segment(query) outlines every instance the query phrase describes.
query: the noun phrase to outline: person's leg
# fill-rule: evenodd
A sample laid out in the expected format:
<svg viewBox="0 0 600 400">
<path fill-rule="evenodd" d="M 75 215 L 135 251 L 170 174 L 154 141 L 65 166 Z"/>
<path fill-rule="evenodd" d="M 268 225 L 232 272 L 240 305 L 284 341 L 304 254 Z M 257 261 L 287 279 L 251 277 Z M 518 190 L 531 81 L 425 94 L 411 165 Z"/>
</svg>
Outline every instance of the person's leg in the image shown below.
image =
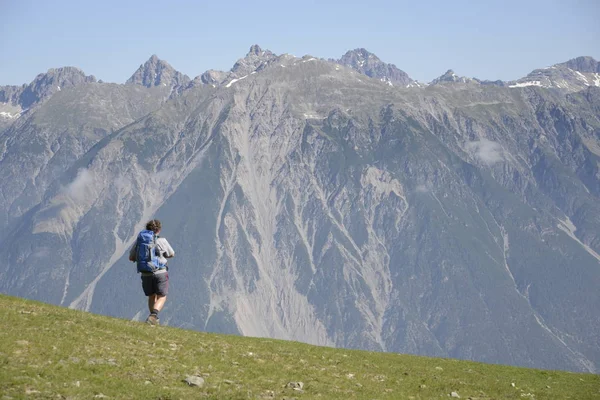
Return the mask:
<svg viewBox="0 0 600 400">
<path fill-rule="evenodd" d="M 153 295 L 148 296 L 148 304 L 149 312 L 151 313 L 155 307 L 157 296 L 156 294 L 151 294 Z"/>
<path fill-rule="evenodd" d="M 152 309 L 151 308 L 152 323 L 159 324 L 158 314 L 162 309 L 166 301 L 168 290 L 168 273 L 164 273 L 160 274 L 154 274 L 154 285 L 155 292 Z"/>
<path fill-rule="evenodd" d="M 154 310 L 160 312 L 164 306 L 167 296 L 165 295 L 163 296 L 159 295 L 155 295 L 155 300 L 152 307 L 151 311 Z"/>
<path fill-rule="evenodd" d="M 155 311 L 155 305 L 157 298 L 157 288 L 154 276 L 150 275 L 142 275 L 142 286 L 145 294 L 148 298 L 148 303 L 149 315 L 146 322 L 152 325 L 158 325 L 158 320 L 157 311 Z"/>
<path fill-rule="evenodd" d="M 142 282 L 142 286 L 144 293 L 148 298 L 148 307 L 150 312 L 152 311 L 156 298 L 156 290 L 154 286 L 153 278 L 152 276 L 142 275 L 141 278 Z"/>
</svg>

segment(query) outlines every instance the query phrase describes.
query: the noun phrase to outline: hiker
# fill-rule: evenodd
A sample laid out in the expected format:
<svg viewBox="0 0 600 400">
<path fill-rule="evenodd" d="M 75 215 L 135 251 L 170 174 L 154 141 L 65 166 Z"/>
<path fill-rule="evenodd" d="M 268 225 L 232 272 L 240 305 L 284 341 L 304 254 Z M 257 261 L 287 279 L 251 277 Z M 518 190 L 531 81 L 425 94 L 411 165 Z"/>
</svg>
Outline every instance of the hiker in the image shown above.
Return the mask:
<svg viewBox="0 0 600 400">
<path fill-rule="evenodd" d="M 159 325 L 159 319 L 158 314 L 164 306 L 166 300 L 168 289 L 168 274 L 167 259 L 174 257 L 175 252 L 166 239 L 158 236 L 162 227 L 161 223 L 158 219 L 153 219 L 146 224 L 146 230 L 142 230 L 139 234 L 129 253 L 129 260 L 137 263 L 137 271 L 141 274 L 142 286 L 145 295 L 148 296 L 148 306 L 150 314 L 146 320 L 146 322 L 152 325 Z"/>
</svg>

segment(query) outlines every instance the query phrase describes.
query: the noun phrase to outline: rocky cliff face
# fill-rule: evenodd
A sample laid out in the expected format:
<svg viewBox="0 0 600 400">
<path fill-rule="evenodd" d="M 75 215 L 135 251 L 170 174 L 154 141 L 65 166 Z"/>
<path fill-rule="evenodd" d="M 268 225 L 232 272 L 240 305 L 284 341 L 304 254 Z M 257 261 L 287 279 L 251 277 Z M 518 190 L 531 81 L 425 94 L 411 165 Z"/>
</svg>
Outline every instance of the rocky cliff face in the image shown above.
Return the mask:
<svg viewBox="0 0 600 400">
<path fill-rule="evenodd" d="M 0 138 L 0 181 L 4 231 L 1 246 L 9 260 L 0 267 L 0 291 L 124 318 L 144 319 L 146 311 L 135 267 L 126 259 L 136 233 L 151 216 L 163 220 L 164 233 L 178 253 L 171 263 L 171 293 L 161 319 L 166 323 L 187 328 L 303 341 L 317 344 L 460 358 L 506 364 L 598 372 L 600 365 L 598 308 L 600 304 L 600 88 L 590 87 L 572 94 L 536 87 L 515 88 L 455 82 L 421 88 L 398 88 L 335 63 L 308 57 L 276 56 L 255 48 L 220 82 L 195 84 L 163 103 L 159 86 L 88 84 L 55 95 L 33 112 L 19 117 Z"/>
</svg>

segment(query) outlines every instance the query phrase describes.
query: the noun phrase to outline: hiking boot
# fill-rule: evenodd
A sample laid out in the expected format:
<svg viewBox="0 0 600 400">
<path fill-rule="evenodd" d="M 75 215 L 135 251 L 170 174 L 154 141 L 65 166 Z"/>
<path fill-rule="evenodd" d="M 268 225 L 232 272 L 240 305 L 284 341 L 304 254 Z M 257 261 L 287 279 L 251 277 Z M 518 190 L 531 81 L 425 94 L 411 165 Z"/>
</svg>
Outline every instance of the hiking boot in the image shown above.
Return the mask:
<svg viewBox="0 0 600 400">
<path fill-rule="evenodd" d="M 151 325 L 159 325 L 160 320 L 159 319 L 156 315 L 152 314 L 150 314 L 145 322 Z"/>
</svg>

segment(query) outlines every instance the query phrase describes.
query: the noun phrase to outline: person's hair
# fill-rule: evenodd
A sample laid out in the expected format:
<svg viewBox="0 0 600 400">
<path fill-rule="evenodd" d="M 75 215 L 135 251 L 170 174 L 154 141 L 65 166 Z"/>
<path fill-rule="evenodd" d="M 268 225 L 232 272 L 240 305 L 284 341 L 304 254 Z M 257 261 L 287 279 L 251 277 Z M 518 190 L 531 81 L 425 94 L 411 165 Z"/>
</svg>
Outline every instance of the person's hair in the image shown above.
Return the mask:
<svg viewBox="0 0 600 400">
<path fill-rule="evenodd" d="M 147 230 L 151 230 L 156 233 L 157 232 L 161 230 L 161 222 L 157 219 L 153 219 L 146 224 L 146 228 Z"/>
</svg>

